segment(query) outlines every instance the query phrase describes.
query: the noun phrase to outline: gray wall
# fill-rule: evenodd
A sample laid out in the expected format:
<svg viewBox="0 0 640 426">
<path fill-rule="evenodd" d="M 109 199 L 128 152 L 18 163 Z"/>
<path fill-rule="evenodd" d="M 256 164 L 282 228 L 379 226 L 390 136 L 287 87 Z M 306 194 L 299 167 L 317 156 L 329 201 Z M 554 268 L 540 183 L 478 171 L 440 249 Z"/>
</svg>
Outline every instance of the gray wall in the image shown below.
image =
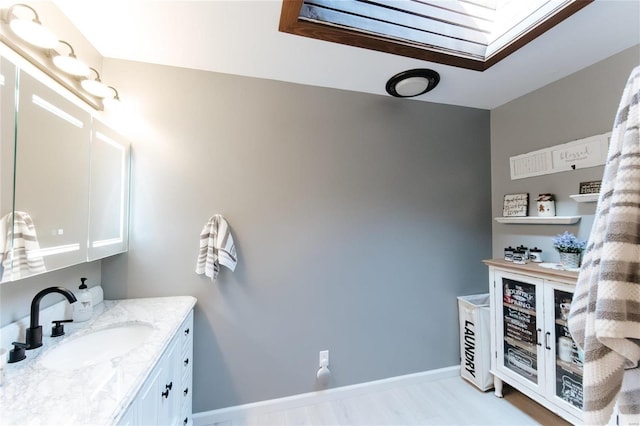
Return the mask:
<svg viewBox="0 0 640 426">
<path fill-rule="evenodd" d="M 577 203 L 568 196 L 579 193 L 579 182 L 602 179 L 604 166 L 595 167 L 511 181 L 509 167 L 509 157 L 611 131 L 624 86 L 632 68 L 640 64 L 640 46 L 635 46 L 596 64 L 508 103 L 491 111 L 492 213 L 493 217 L 501 216 L 503 195 L 513 193 L 530 193 L 530 216 L 536 216 L 535 200 L 540 193 L 553 193 L 556 198 L 556 215 L 561 216 L 581 215 L 582 219 L 575 225 L 519 225 L 493 223 L 493 257 L 501 257 L 505 247 L 519 245 L 542 247 L 544 260 L 558 263 L 559 256 L 552 247 L 552 237 L 567 230 L 585 241 L 589 236 L 596 207 L 596 203 Z"/>
<path fill-rule="evenodd" d="M 196 310 L 194 412 L 313 391 L 319 350 L 330 350 L 331 386 L 340 386 L 455 365 L 459 360 L 456 296 L 487 291 L 486 270 L 480 260 L 490 256 L 490 226 L 489 111 L 485 111 L 248 78 L 105 59 L 104 73 L 124 98 L 136 100 L 148 129 L 133 140 L 133 178 L 130 252 L 103 261 L 103 284 L 108 298 L 190 294 L 199 298 Z M 216 213 L 224 214 L 231 225 L 240 260 L 235 273 L 223 269 L 216 283 L 194 273 L 200 232 L 208 217 Z"/>
</svg>

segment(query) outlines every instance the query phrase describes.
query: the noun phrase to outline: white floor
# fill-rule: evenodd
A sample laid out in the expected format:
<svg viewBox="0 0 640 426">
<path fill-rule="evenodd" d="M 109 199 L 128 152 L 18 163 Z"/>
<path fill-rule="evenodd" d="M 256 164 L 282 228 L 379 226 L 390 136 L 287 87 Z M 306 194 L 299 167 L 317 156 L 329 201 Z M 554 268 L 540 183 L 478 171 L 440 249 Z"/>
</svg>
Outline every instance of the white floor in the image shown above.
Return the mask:
<svg viewBox="0 0 640 426">
<path fill-rule="evenodd" d="M 369 426 L 380 425 L 538 425 L 536 421 L 505 400 L 495 397 L 492 391 L 483 393 L 459 377 L 455 377 L 424 383 L 401 385 L 383 390 L 370 392 L 362 395 L 339 398 L 324 402 L 287 409 L 263 413 L 246 413 L 237 415 L 233 420 L 210 424 L 217 426 L 250 426 L 254 425 L 269 426 L 313 425 L 365 425 Z"/>
</svg>

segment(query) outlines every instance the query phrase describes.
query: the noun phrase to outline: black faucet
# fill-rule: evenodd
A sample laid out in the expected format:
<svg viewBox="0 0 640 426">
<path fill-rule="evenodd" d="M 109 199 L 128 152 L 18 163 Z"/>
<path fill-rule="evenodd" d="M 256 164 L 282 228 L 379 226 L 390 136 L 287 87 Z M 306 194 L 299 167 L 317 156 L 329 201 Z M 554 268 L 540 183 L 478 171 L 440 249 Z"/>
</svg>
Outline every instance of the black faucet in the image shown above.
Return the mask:
<svg viewBox="0 0 640 426">
<path fill-rule="evenodd" d="M 75 295 L 69 290 L 63 287 L 49 287 L 37 293 L 34 297 L 31 304 L 30 319 L 30 327 L 26 331 L 26 350 L 33 349 L 42 346 L 42 327 L 39 323 L 39 305 L 42 298 L 46 295 L 52 293 L 59 293 L 65 296 L 69 303 L 73 303 L 77 301 Z"/>
</svg>

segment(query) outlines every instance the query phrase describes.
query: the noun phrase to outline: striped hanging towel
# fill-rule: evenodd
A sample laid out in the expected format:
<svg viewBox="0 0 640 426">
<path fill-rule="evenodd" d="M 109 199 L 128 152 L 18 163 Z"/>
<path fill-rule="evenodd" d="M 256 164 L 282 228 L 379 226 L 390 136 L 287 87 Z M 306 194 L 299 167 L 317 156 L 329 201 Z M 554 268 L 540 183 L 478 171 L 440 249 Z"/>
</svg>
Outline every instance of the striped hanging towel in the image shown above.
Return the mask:
<svg viewBox="0 0 640 426">
<path fill-rule="evenodd" d="M 583 375 L 585 424 L 607 424 L 617 403 L 620 424 L 640 424 L 640 372 L 638 364 L 640 360 L 640 140 L 639 136 L 640 114 L 640 67 L 636 67 L 632 73 L 624 90 L 615 121 L 594 221 L 572 304 L 569 319 L 569 329 L 576 342 L 585 351 L 585 358 Z"/>
<path fill-rule="evenodd" d="M 19 211 L 5 215 L 2 219 L 3 240 L 2 251 L 2 258 L 3 280 L 11 279 L 15 280 L 27 277 L 36 274 L 46 272 L 46 269 L 43 258 L 40 253 L 40 248 L 37 237 L 35 226 L 32 219 L 28 213 Z"/>
<path fill-rule="evenodd" d="M 214 280 L 216 279 L 220 269 L 220 265 L 225 266 L 234 272 L 237 262 L 237 255 L 232 235 L 228 224 L 222 215 L 213 215 L 204 226 L 200 235 L 200 248 L 196 268 L 196 274 L 204 274 Z"/>
</svg>

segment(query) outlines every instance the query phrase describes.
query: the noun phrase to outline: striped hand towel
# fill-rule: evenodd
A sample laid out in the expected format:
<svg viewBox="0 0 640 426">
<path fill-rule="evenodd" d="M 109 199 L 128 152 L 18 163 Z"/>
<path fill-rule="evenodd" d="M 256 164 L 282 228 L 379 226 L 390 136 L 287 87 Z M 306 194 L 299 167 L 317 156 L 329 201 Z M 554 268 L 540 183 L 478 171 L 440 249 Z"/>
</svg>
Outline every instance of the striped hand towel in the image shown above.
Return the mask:
<svg viewBox="0 0 640 426">
<path fill-rule="evenodd" d="M 203 228 L 200 237 L 200 247 L 196 269 L 197 274 L 204 274 L 214 280 L 216 279 L 220 269 L 220 265 L 225 266 L 234 272 L 237 262 L 237 256 L 235 247 L 228 223 L 222 215 L 215 215 L 210 218 Z"/>
<path fill-rule="evenodd" d="M 583 383 L 585 424 L 604 424 L 608 422 L 617 402 L 620 424 L 640 424 L 640 377 L 638 364 L 640 360 L 640 140 L 639 136 L 640 114 L 640 67 L 636 67 L 632 73 L 624 90 L 615 121 L 593 225 L 578 280 L 569 318 L 569 329 L 576 342 L 585 352 Z"/>
<path fill-rule="evenodd" d="M 6 215 L 2 218 L 2 228 L 6 231 L 2 248 L 2 254 L 3 280 L 11 279 L 16 280 L 36 274 L 46 272 L 44 261 L 40 253 L 40 248 L 37 237 L 35 226 L 32 219 L 28 213 L 15 211 L 14 214 L 10 213 Z"/>
</svg>

